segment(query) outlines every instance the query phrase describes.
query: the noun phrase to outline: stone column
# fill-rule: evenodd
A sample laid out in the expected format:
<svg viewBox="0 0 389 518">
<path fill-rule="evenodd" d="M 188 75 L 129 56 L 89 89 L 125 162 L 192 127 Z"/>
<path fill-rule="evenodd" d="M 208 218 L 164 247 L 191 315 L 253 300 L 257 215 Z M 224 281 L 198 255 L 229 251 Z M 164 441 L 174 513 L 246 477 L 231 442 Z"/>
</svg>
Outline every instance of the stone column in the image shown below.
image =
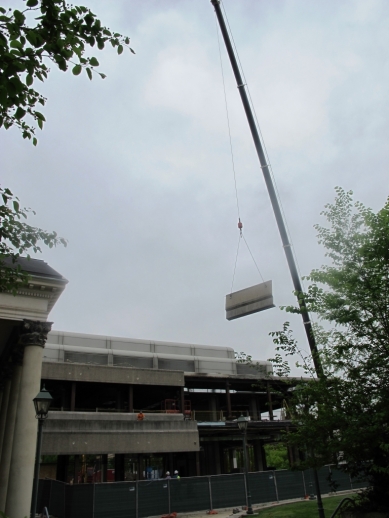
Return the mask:
<svg viewBox="0 0 389 518">
<path fill-rule="evenodd" d="M 1 456 L 4 436 L 6 423 L 8 405 L 11 386 L 11 370 L 7 369 L 6 377 L 5 382 L 3 393 L 2 404 L 0 412 L 0 460 Z"/>
<path fill-rule="evenodd" d="M 37 440 L 37 422 L 33 400 L 40 390 L 43 349 L 52 323 L 36 321 L 24 320 L 19 341 L 20 345 L 25 347 L 22 371 L 20 383 L 19 396 L 9 477 L 6 507 L 6 515 L 12 517 L 24 517 L 30 515 L 35 456 Z"/>
<path fill-rule="evenodd" d="M 22 373 L 23 353 L 23 347 L 18 347 L 12 354 L 13 365 L 14 365 L 11 383 L 4 434 L 3 446 L 0 465 L 0 510 L 5 510 L 11 461 L 12 450 L 13 446 L 16 417 L 18 407 L 20 383 Z"/>
</svg>

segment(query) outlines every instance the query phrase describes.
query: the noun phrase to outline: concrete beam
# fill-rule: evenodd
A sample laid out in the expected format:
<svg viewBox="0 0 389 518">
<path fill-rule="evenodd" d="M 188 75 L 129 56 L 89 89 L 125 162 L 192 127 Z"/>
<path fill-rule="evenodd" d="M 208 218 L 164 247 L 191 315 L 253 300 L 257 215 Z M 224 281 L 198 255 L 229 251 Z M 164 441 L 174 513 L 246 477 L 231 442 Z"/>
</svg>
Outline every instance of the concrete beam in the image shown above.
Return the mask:
<svg viewBox="0 0 389 518">
<path fill-rule="evenodd" d="M 182 414 L 145 414 L 145 420 L 138 422 L 136 414 L 106 413 L 108 414 L 58 412 L 50 412 L 44 427 L 42 454 L 96 454 L 119 453 L 151 453 L 199 451 L 199 439 L 197 427 L 195 422 L 183 419 Z"/>
<path fill-rule="evenodd" d="M 168 386 L 185 386 L 184 372 L 179 371 L 170 371 L 166 370 L 160 371 L 152 369 L 138 369 L 130 367 L 117 367 L 77 364 L 50 362 L 44 362 L 42 366 L 42 379 L 48 379 L 72 381 L 77 381 L 107 383 L 141 385 Z"/>
</svg>

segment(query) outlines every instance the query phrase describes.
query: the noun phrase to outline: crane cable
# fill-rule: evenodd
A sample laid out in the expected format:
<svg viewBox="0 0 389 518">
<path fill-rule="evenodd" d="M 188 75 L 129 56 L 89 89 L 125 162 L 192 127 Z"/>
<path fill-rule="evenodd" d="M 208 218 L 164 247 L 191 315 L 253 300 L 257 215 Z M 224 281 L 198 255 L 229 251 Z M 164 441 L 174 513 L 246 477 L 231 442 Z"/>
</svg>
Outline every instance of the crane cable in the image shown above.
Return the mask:
<svg viewBox="0 0 389 518">
<path fill-rule="evenodd" d="M 225 104 L 230 148 L 232 168 L 234 177 L 234 181 L 236 200 L 238 218 L 238 222 L 239 236 L 234 268 L 231 286 L 230 294 L 232 294 L 235 276 L 240 244 L 241 239 L 243 239 L 251 256 L 261 278 L 263 283 L 265 282 L 258 266 L 246 240 L 243 234 L 243 225 L 241 221 L 240 216 L 239 200 L 237 186 L 235 165 L 232 142 L 230 123 L 226 90 L 225 86 L 224 71 L 222 61 L 220 41 L 216 15 L 215 14 L 215 19 L 217 36 L 220 62 Z"/>
<path fill-rule="evenodd" d="M 272 178 L 274 186 L 280 207 L 280 208 L 289 237 L 290 245 L 293 247 L 289 226 L 285 211 L 282 202 L 277 183 L 274 174 L 265 142 L 255 109 L 255 106 L 252 99 L 248 83 L 245 76 L 244 71 L 235 42 L 230 24 L 228 18 L 226 10 L 222 0 L 220 4 L 223 10 L 232 42 L 240 69 L 247 91 L 249 99 L 260 136 L 264 150 L 267 164 L 268 164 L 268 170 Z M 295 260 L 297 269 L 304 291 L 305 291 L 303 279 L 297 257 L 295 253 Z M 220 42 L 219 44 L 219 52 L 220 50 Z M 312 316 L 311 319 L 313 321 Z"/>
</svg>

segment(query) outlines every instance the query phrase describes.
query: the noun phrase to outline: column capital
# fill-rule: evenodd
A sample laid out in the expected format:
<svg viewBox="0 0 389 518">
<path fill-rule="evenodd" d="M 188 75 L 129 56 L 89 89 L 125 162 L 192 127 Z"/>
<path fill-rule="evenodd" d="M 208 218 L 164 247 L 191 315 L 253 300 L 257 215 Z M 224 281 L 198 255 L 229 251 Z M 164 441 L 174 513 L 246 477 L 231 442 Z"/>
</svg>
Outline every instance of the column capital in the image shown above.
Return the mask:
<svg viewBox="0 0 389 518">
<path fill-rule="evenodd" d="M 53 322 L 40 321 L 36 321 L 24 319 L 20 330 L 19 345 L 26 346 L 39 346 L 44 348 L 47 338 L 47 336 L 51 329 Z"/>
</svg>

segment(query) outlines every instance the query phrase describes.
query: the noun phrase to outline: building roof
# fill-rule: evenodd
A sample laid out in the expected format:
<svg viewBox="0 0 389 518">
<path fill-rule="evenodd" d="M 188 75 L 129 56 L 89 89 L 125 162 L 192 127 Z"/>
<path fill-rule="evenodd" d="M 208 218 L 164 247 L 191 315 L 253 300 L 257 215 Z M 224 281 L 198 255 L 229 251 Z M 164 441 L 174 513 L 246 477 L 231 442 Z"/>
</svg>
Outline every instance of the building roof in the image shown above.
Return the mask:
<svg viewBox="0 0 389 518">
<path fill-rule="evenodd" d="M 54 278 L 60 280 L 66 281 L 64 277 L 45 262 L 46 261 L 31 258 L 23 257 L 19 257 L 15 263 L 13 263 L 11 258 L 6 258 L 1 261 L 8 267 L 13 267 L 16 265 L 21 265 L 22 270 L 32 275 L 43 277 Z"/>
</svg>

